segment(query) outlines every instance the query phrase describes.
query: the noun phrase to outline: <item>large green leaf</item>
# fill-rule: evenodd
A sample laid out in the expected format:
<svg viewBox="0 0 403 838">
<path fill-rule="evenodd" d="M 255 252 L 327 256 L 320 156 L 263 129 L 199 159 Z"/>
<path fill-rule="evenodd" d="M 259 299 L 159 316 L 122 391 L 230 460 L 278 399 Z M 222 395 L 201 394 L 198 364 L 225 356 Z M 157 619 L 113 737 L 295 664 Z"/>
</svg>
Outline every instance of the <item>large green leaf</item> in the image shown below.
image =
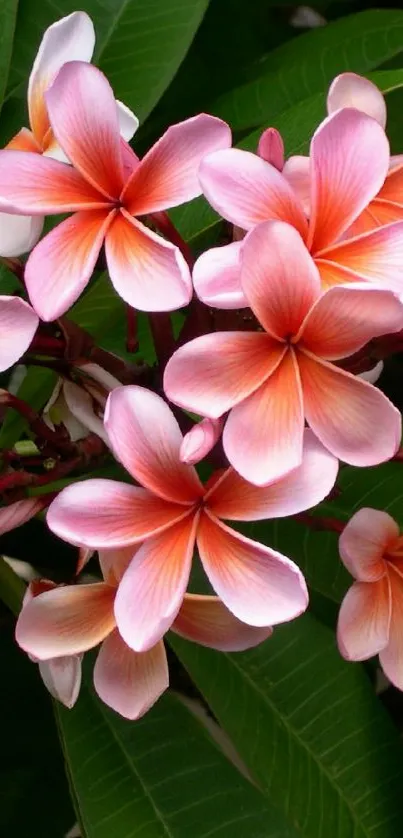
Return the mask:
<svg viewBox="0 0 403 838">
<path fill-rule="evenodd" d="M 18 4 L 18 0 L 2 0 L 0 8 L 0 110 L 6 88 L 12 51 L 14 34 Z"/>
<path fill-rule="evenodd" d="M 71 783 L 86 838 L 136 838 L 206 838 L 213 836 L 224 838 L 293 838 L 279 816 L 273 812 L 256 789 L 231 765 L 210 739 L 200 724 L 174 695 L 165 695 L 142 720 L 131 724 L 103 706 L 90 689 L 84 687 L 77 705 L 71 712 L 58 707 L 59 725 Z"/>
<path fill-rule="evenodd" d="M 375 696 L 362 666 L 345 663 L 337 652 L 333 633 L 308 614 L 295 622 L 277 629 L 271 639 L 252 651 L 229 655 L 194 646 L 179 638 L 172 636 L 172 645 L 265 794 L 279 806 L 300 835 L 311 838 L 400 838 L 403 813 L 403 754 L 396 732 Z"/>
<path fill-rule="evenodd" d="M 379 66 L 389 58 L 403 50 L 403 11 L 396 10 L 371 10 L 352 15 L 306 33 L 274 50 L 260 66 L 260 77 L 224 95 L 211 104 L 211 111 L 229 121 L 235 130 L 246 129 L 272 120 L 286 109 L 317 92 L 324 91 L 334 76 L 346 70 L 365 73 Z"/>
</svg>

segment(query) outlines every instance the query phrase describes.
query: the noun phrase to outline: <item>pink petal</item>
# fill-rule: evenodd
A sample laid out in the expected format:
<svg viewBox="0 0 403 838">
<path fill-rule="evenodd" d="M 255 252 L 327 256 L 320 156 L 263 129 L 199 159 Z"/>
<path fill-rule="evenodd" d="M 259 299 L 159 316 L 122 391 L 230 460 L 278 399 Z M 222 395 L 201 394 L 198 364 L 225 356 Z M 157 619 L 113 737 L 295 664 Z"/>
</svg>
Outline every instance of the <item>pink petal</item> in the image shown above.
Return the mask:
<svg viewBox="0 0 403 838">
<path fill-rule="evenodd" d="M 99 652 L 94 669 L 94 684 L 96 691 L 103 702 L 125 718 L 132 720 L 138 719 L 148 711 L 169 686 L 169 675 L 167 661 L 163 641 L 158 642 L 153 648 L 143 653 L 137 653 L 128 647 L 121 638 L 116 629 L 104 641 Z"/>
<path fill-rule="evenodd" d="M 39 323 L 39 319 L 29 304 L 17 297 L 7 296 L 0 296 L 0 372 L 2 372 L 17 362 L 28 348 L 34 336 Z"/>
<path fill-rule="evenodd" d="M 296 514 L 316 505 L 326 497 L 333 487 L 337 476 L 338 461 L 327 452 L 309 429 L 305 429 L 302 463 L 288 474 L 265 487 L 256 486 L 245 480 L 230 467 L 205 497 L 205 502 L 215 516 L 229 520 L 250 521 L 283 517 Z"/>
<path fill-rule="evenodd" d="M 111 280 L 118 294 L 132 307 L 145 311 L 171 311 L 189 304 L 192 294 L 192 287 L 189 268 L 178 248 L 129 216 L 124 210 L 117 215 L 107 235 L 105 246 L 107 262 Z"/>
<path fill-rule="evenodd" d="M 391 605 L 391 612 L 388 643 L 379 656 L 379 661 L 386 676 L 398 689 L 403 690 L 403 579 L 401 575 L 391 570 L 390 575 Z"/>
<path fill-rule="evenodd" d="M 200 645 L 227 652 L 243 651 L 258 645 L 272 634 L 272 629 L 268 627 L 256 628 L 240 621 L 232 614 L 218 597 L 192 594 L 186 594 L 179 612 L 172 626 L 172 630 L 181 636 Z"/>
<path fill-rule="evenodd" d="M 33 134 L 28 128 L 23 128 L 5 145 L 4 149 L 9 150 L 15 150 L 26 151 L 34 153 L 41 154 L 42 152 L 41 146 L 37 143 Z"/>
<path fill-rule="evenodd" d="M 401 160 L 398 164 L 394 165 L 390 170 L 379 193 L 376 197 L 376 212 L 381 208 L 378 205 L 378 201 L 383 205 L 387 202 L 392 202 L 400 206 L 400 211 L 402 207 L 403 167 L 403 161 Z M 371 203 L 371 212 L 373 208 Z"/>
<path fill-rule="evenodd" d="M 33 65 L 29 80 L 28 93 L 28 103 L 30 122 L 31 127 L 38 142 L 42 145 L 49 127 L 49 120 L 44 95 L 62 66 L 73 59 L 90 63 L 95 45 L 95 33 L 93 24 L 89 16 L 84 12 L 75 12 L 51 25 L 45 32 Z"/>
<path fill-rule="evenodd" d="M 207 513 L 201 517 L 197 538 L 197 543 L 202 563 L 213 587 L 224 603 L 238 619 L 252 626 L 265 627 L 294 619 L 306 609 L 308 602 L 308 595 L 303 575 L 294 563 L 281 554 L 234 531 Z"/>
<path fill-rule="evenodd" d="M 292 187 L 302 206 L 306 215 L 310 216 L 311 189 L 310 178 L 310 161 L 309 157 L 299 155 L 295 155 L 286 160 L 283 170 L 283 175 Z"/>
<path fill-rule="evenodd" d="M 320 293 L 320 278 L 317 269 L 298 232 L 291 226 L 282 222 L 274 221 L 260 224 L 247 235 L 243 243 L 242 252 L 241 283 L 246 298 L 257 318 L 267 332 L 281 341 L 297 333 L 307 313 Z"/>
<path fill-rule="evenodd" d="M 403 282 L 401 265 L 403 261 L 403 220 L 371 231 L 352 239 L 347 239 L 337 246 L 321 252 L 316 261 L 320 272 L 327 269 L 331 271 L 338 268 L 351 272 L 352 276 L 343 280 L 342 272 L 339 281 L 358 281 L 375 282 L 398 293 L 403 293 Z M 323 262 L 332 263 L 329 267 Z"/>
<path fill-rule="evenodd" d="M 139 126 L 139 121 L 135 114 L 123 103 L 117 99 L 116 101 L 120 136 L 127 142 L 131 141 Z"/>
<path fill-rule="evenodd" d="M 23 608 L 18 619 L 16 629 L 16 640 L 23 649 L 40 660 L 47 660 L 51 658 L 80 653 L 92 648 L 100 642 L 111 632 L 115 625 L 113 610 L 114 589 L 102 583 L 60 587 L 41 594 L 33 599 Z"/>
<path fill-rule="evenodd" d="M 227 245 L 216 247 L 206 251 L 197 259 L 193 269 L 193 283 L 197 295 L 206 305 L 222 309 L 239 309 L 248 305 L 241 286 L 240 277 L 241 267 L 240 260 L 241 242 L 236 241 Z"/>
<path fill-rule="evenodd" d="M 248 231 L 261 221 L 278 219 L 289 222 L 305 237 L 307 230 L 307 222 L 302 208 L 290 185 L 278 170 L 253 153 L 239 149 L 230 149 L 209 154 L 202 162 L 199 171 L 201 184 L 205 195 L 210 203 L 223 217 Z"/>
<path fill-rule="evenodd" d="M 291 350 L 272 374 L 258 389 L 242 402 L 233 408 L 227 420 L 223 434 L 224 451 L 230 463 L 245 479 L 258 486 L 263 486 L 287 473 L 301 464 L 303 444 L 304 415 L 301 386 L 297 364 L 294 354 Z"/>
<path fill-rule="evenodd" d="M 77 210 L 109 208 L 109 202 L 96 190 L 71 166 L 44 156 L 22 151 L 2 150 L 0 154 L 0 209 L 15 211 L 27 215 L 41 215 L 73 212 Z"/>
<path fill-rule="evenodd" d="M 194 464 L 200 462 L 212 449 L 220 437 L 224 422 L 224 419 L 213 419 L 205 418 L 194 426 L 183 438 L 180 449 L 180 461 L 187 464 Z"/>
<path fill-rule="evenodd" d="M 281 172 L 284 166 L 284 144 L 281 135 L 278 130 L 272 127 L 269 127 L 264 131 L 260 137 L 257 152 L 258 156 L 265 160 Z"/>
<path fill-rule="evenodd" d="M 376 199 L 370 203 L 366 210 L 362 213 L 349 229 L 346 235 L 351 236 L 356 236 L 373 231 L 380 227 L 399 221 L 403 220 L 403 205 L 387 200 L 380 200 Z"/>
<path fill-rule="evenodd" d="M 389 637 L 390 609 L 390 593 L 388 576 L 385 577 L 376 582 L 355 582 L 347 593 L 342 603 L 339 613 L 337 635 L 338 643 L 341 654 L 348 660 L 359 661 L 368 659 L 377 654 L 387 646 Z"/>
<path fill-rule="evenodd" d="M 117 458 L 138 482 L 160 497 L 179 504 L 192 504 L 203 495 L 203 488 L 194 468 L 185 464 L 180 461 L 180 450 L 183 439 L 179 426 L 170 408 L 160 396 L 144 388 L 134 385 L 117 388 L 110 394 L 105 411 L 105 424 L 111 444 Z"/>
<path fill-rule="evenodd" d="M 301 329 L 300 345 L 305 347 L 311 352 L 328 360 L 335 360 L 352 355 L 375 337 L 398 331 L 403 328 L 403 305 L 397 296 L 387 290 L 383 291 L 372 287 L 357 289 L 351 286 L 331 288 L 318 300 L 309 313 Z"/>
<path fill-rule="evenodd" d="M 32 249 L 40 237 L 42 232 L 44 220 L 41 216 L 28 216 L 0 213 L 0 255 L 6 257 L 15 257 L 27 252 Z"/>
<path fill-rule="evenodd" d="M 298 357 L 302 384 L 306 419 L 311 428 L 321 441 L 336 457 L 352 465 L 361 466 L 372 466 L 389 459 L 395 454 L 401 440 L 401 417 L 399 412 L 386 397 L 375 387 L 335 366 L 301 352 Z"/>
<path fill-rule="evenodd" d="M 186 409 L 217 420 L 234 405 L 242 401 L 262 384 L 279 364 L 286 348 L 268 335 L 256 332 L 218 332 L 213 334 L 204 335 L 191 341 L 177 350 L 167 364 L 164 375 L 164 390 L 169 400 Z"/>
<path fill-rule="evenodd" d="M 70 655 L 39 662 L 39 669 L 43 681 L 50 694 L 69 709 L 73 707 L 77 700 L 79 694 L 81 683 L 81 655 Z"/>
<path fill-rule="evenodd" d="M 50 505 L 47 516 L 47 523 L 51 530 L 65 540 L 78 546 L 109 549 L 134 544 L 162 531 L 188 514 L 189 508 L 166 502 L 143 489 L 115 481 L 103 479 L 90 479 L 66 487 Z"/>
<path fill-rule="evenodd" d="M 314 253 L 334 243 L 359 215 L 380 189 L 388 172 L 389 160 L 389 145 L 384 131 L 376 121 L 357 110 L 345 108 L 326 118 L 314 134 L 311 144 L 311 177 L 312 189 L 310 231 L 308 245 Z"/>
<path fill-rule="evenodd" d="M 117 548 L 110 550 L 100 550 L 98 553 L 100 567 L 105 582 L 113 587 L 117 587 L 123 575 L 127 569 L 130 563 L 140 548 L 142 541 L 137 544 L 126 546 L 121 548 Z"/>
<path fill-rule="evenodd" d="M 191 515 L 184 520 L 146 542 L 139 550 L 121 580 L 115 600 L 115 613 L 118 629 L 125 642 L 137 652 L 145 652 L 156 644 L 170 627 L 179 610 L 188 584 L 194 547 L 197 524 L 197 516 Z"/>
<path fill-rule="evenodd" d="M 115 199 L 119 198 L 124 182 L 118 114 L 113 92 L 105 76 L 94 66 L 78 61 L 72 61 L 63 66 L 45 97 L 52 126 L 56 139 L 73 165 L 90 184 L 108 198 Z"/>
<path fill-rule="evenodd" d="M 47 504 L 46 499 L 39 497 L 33 497 L 17 501 L 0 509 L 0 535 L 8 532 L 24 524 L 45 508 Z"/>
<path fill-rule="evenodd" d="M 76 213 L 58 225 L 38 244 L 29 257 L 25 271 L 25 281 L 31 302 L 42 320 L 51 321 L 65 313 L 77 299 L 90 280 L 107 230 L 113 219 L 114 211 L 107 214 L 103 211 Z"/>
<path fill-rule="evenodd" d="M 362 582 L 371 582 L 379 580 L 386 573 L 386 566 L 383 556 L 388 549 L 392 549 L 399 536 L 399 528 L 395 520 L 384 511 L 370 508 L 360 508 L 351 518 L 345 527 L 339 538 L 339 550 L 341 559 L 353 577 Z"/>
<path fill-rule="evenodd" d="M 63 394 L 67 408 L 71 415 L 84 429 L 84 436 L 89 431 L 96 434 L 108 445 L 109 441 L 102 419 L 97 416 L 94 407 L 94 402 L 90 394 L 81 387 L 71 381 L 66 380 L 63 384 Z M 65 418 L 64 423 L 67 427 Z M 73 440 L 71 432 L 70 435 Z"/>
<path fill-rule="evenodd" d="M 373 118 L 385 129 L 387 115 L 385 99 L 377 86 L 367 79 L 354 73 L 347 72 L 339 75 L 334 79 L 329 89 L 327 99 L 327 108 L 329 115 L 341 108 L 355 108 Z"/>
<path fill-rule="evenodd" d="M 218 118 L 205 114 L 200 114 L 177 124 L 171 126 L 145 156 L 125 187 L 122 198 L 129 212 L 134 215 L 141 215 L 162 210 L 179 205 L 200 195 L 202 191 L 198 175 L 199 163 L 208 153 L 231 146 L 231 132 L 229 126 Z"/>
</svg>

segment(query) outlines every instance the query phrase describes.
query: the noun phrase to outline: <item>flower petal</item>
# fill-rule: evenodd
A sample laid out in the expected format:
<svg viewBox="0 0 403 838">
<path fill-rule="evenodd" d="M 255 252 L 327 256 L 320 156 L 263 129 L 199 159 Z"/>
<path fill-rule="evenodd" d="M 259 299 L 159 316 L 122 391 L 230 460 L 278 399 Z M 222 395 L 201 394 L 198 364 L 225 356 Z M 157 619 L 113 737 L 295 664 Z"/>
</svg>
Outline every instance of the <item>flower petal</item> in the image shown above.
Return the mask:
<svg viewBox="0 0 403 838">
<path fill-rule="evenodd" d="M 361 466 L 376 465 L 391 458 L 395 453 L 400 443 L 401 435 L 401 417 L 399 412 L 386 397 L 374 386 L 330 364 L 301 352 L 299 356 L 299 365 L 302 383 L 306 420 L 321 442 L 338 458 L 352 465 Z"/>
<path fill-rule="evenodd" d="M 282 172 L 284 165 L 284 144 L 281 135 L 278 130 L 272 127 L 268 127 L 261 135 L 259 140 L 257 152 L 258 156 L 275 167 L 278 171 Z"/>
<path fill-rule="evenodd" d="M 258 389 L 242 402 L 233 408 L 227 420 L 223 434 L 224 450 L 232 466 L 248 481 L 259 486 L 263 486 L 287 473 L 301 464 L 303 446 L 304 414 L 301 385 L 295 354 L 290 350 L 285 356 L 275 371 Z"/>
<path fill-rule="evenodd" d="M 350 71 L 336 76 L 329 88 L 327 99 L 327 108 L 329 115 L 341 108 L 355 108 L 373 118 L 385 129 L 387 115 L 385 99 L 377 86 L 367 79 Z"/>
<path fill-rule="evenodd" d="M 267 332 L 281 341 L 296 334 L 313 303 L 320 294 L 320 277 L 314 262 L 297 231 L 289 225 L 279 221 L 264 222 L 251 231 L 243 241 L 241 272 L 241 284 L 246 298 L 257 318 Z"/>
<path fill-rule="evenodd" d="M 386 567 L 383 556 L 388 549 L 392 549 L 399 536 L 399 528 L 396 522 L 390 515 L 383 511 L 371 508 L 360 508 L 351 518 L 346 525 L 339 538 L 339 548 L 340 556 L 344 564 L 354 578 L 362 582 L 371 582 L 379 580 L 385 573 Z"/>
<path fill-rule="evenodd" d="M 203 495 L 203 488 L 194 468 L 181 462 L 180 457 L 180 450 L 183 439 L 179 426 L 170 408 L 160 396 L 142 387 L 133 385 L 116 388 L 109 396 L 105 412 L 105 426 L 116 457 L 137 481 L 153 493 L 166 500 L 181 504 L 192 504 Z"/>
<path fill-rule="evenodd" d="M 171 628 L 175 632 L 181 636 L 200 645 L 228 652 L 242 651 L 257 646 L 272 634 L 272 627 L 258 627 L 250 626 L 237 619 L 218 597 L 193 594 L 186 594 L 179 612 Z"/>
<path fill-rule="evenodd" d="M 2 372 L 17 362 L 28 348 L 34 336 L 39 323 L 39 319 L 29 304 L 17 297 L 9 296 L 0 296 L 0 372 Z"/>
<path fill-rule="evenodd" d="M 92 57 L 95 44 L 95 33 L 93 24 L 89 16 L 84 12 L 75 12 L 51 25 L 45 32 L 33 65 L 29 80 L 28 91 L 28 106 L 31 127 L 38 143 L 42 144 L 49 127 L 49 120 L 44 95 L 62 66 L 67 62 L 75 60 L 90 62 Z"/>
<path fill-rule="evenodd" d="M 73 707 L 77 700 L 79 694 L 81 683 L 81 655 L 68 655 L 39 662 L 39 669 L 43 682 L 51 695 L 69 709 Z"/>
<path fill-rule="evenodd" d="M 388 643 L 379 656 L 379 661 L 386 676 L 398 689 L 403 690 L 403 590 L 403 579 L 401 575 L 391 570 L 390 575 L 391 605 L 391 612 Z"/>
<path fill-rule="evenodd" d="M 337 636 L 340 652 L 347 660 L 358 661 L 365 660 L 377 654 L 387 646 L 389 638 L 390 613 L 391 609 L 389 583 L 388 577 L 386 576 L 376 582 L 355 582 L 347 593 L 341 605 L 338 621 Z"/>
<path fill-rule="evenodd" d="M 162 641 L 158 642 L 153 648 L 143 653 L 136 653 L 125 644 L 116 629 L 104 641 L 99 652 L 94 668 L 94 684 L 96 691 L 103 702 L 125 718 L 132 720 L 138 719 L 148 711 L 169 686 L 169 675 L 165 649 Z"/>
<path fill-rule="evenodd" d="M 189 268 L 178 248 L 129 216 L 124 210 L 117 215 L 107 235 L 105 245 L 106 257 L 111 280 L 119 296 L 134 308 L 146 311 L 170 311 L 188 305 L 192 295 L 192 287 Z"/>
<path fill-rule="evenodd" d="M 310 230 L 308 244 L 312 251 L 316 252 L 334 243 L 359 215 L 376 195 L 383 184 L 389 168 L 389 147 L 387 138 L 381 126 L 365 114 L 351 108 L 344 108 L 325 119 L 316 131 L 311 142 L 311 180 L 312 188 Z"/>
<path fill-rule="evenodd" d="M 330 270 L 334 269 L 334 265 L 355 275 L 355 281 L 376 282 L 401 294 L 403 290 L 402 264 L 403 260 L 403 220 L 376 229 L 354 238 L 345 240 L 335 247 L 326 249 L 319 254 L 316 261 L 321 273 L 323 261 L 332 263 Z M 342 276 L 339 281 L 343 282 Z"/>
<path fill-rule="evenodd" d="M 199 163 L 208 153 L 231 146 L 231 130 L 225 122 L 207 114 L 201 114 L 171 126 L 143 158 L 126 185 L 121 198 L 132 215 L 140 215 L 155 212 L 179 205 L 200 195 L 202 191 L 198 175 Z"/>
<path fill-rule="evenodd" d="M 188 584 L 194 547 L 197 524 L 197 516 L 189 515 L 186 519 L 172 526 L 167 530 L 144 543 L 140 548 L 123 576 L 118 589 L 115 602 L 115 615 L 119 632 L 128 646 L 138 652 L 143 652 L 152 648 L 170 627 L 179 610 Z"/>
<path fill-rule="evenodd" d="M 115 590 L 104 583 L 95 583 L 90 585 L 63 586 L 41 594 L 35 597 L 25 605 L 18 619 L 16 629 L 16 640 L 23 649 L 40 660 L 47 660 L 51 658 L 80 653 L 92 648 L 104 639 L 115 627 L 113 608 Z"/>
<path fill-rule="evenodd" d="M 2 150 L 0 154 L 0 205 L 2 209 L 24 214 L 38 215 L 55 214 L 85 209 L 109 208 L 109 203 L 99 192 L 92 188 L 72 166 L 44 156 L 22 151 Z"/>
<path fill-rule="evenodd" d="M 31 250 L 40 238 L 42 231 L 44 222 L 44 218 L 40 216 L 28 216 L 0 213 L 0 255 L 4 257 L 13 257 L 18 256 Z"/>
<path fill-rule="evenodd" d="M 134 556 L 140 548 L 142 542 L 137 543 L 139 544 L 126 546 L 121 548 L 117 548 L 110 550 L 99 550 L 98 553 L 100 568 L 105 582 L 113 587 L 117 587 Z"/>
<path fill-rule="evenodd" d="M 173 355 L 166 366 L 164 376 L 164 389 L 169 400 L 182 407 L 213 419 L 219 418 L 234 405 L 242 401 L 259 387 L 279 364 L 287 347 L 275 341 L 268 335 L 257 332 L 218 332 L 196 338 L 178 349 Z"/>
<path fill-rule="evenodd" d="M 0 508 L 0 535 L 4 534 L 24 524 L 47 506 L 47 502 L 45 498 L 39 496 L 20 500 L 13 503 L 7 506 Z"/>
<path fill-rule="evenodd" d="M 144 489 L 107 479 L 91 479 L 67 486 L 50 505 L 47 516 L 47 523 L 51 530 L 65 540 L 78 546 L 109 549 L 133 544 L 160 532 L 188 514 L 188 508 L 168 503 L 154 496 Z"/>
<path fill-rule="evenodd" d="M 283 170 L 283 175 L 292 187 L 300 202 L 307 216 L 310 216 L 311 189 L 310 180 L 310 157 L 299 155 L 293 155 L 285 162 Z"/>
<path fill-rule="evenodd" d="M 41 146 L 37 143 L 33 134 L 29 129 L 23 127 L 4 147 L 5 150 L 15 150 L 26 151 L 34 153 L 41 154 L 42 152 Z"/>
<path fill-rule="evenodd" d="M 305 346 L 312 353 L 328 360 L 333 360 L 347 357 L 353 354 L 374 338 L 403 329 L 403 304 L 396 295 L 387 290 L 381 290 L 370 286 L 358 289 L 351 286 L 331 288 L 318 300 L 309 313 L 301 329 L 301 345 Z"/>
<path fill-rule="evenodd" d="M 237 309 L 249 306 L 243 292 L 240 279 L 241 269 L 240 257 L 241 247 L 241 242 L 236 241 L 226 245 L 212 248 L 206 251 L 196 260 L 193 270 L 193 283 L 197 295 L 206 305 L 222 309 Z"/>
<path fill-rule="evenodd" d="M 303 575 L 294 563 L 279 553 L 234 531 L 207 513 L 202 515 L 197 536 L 197 545 L 205 571 L 213 587 L 224 603 L 238 619 L 252 626 L 264 627 L 288 621 L 298 616 L 306 609 L 308 602 L 308 595 Z"/>
<path fill-rule="evenodd" d="M 76 213 L 61 223 L 45 236 L 32 252 L 26 265 L 25 278 L 28 293 L 32 304 L 43 321 L 51 321 L 65 313 L 77 299 L 91 278 L 106 232 L 113 219 L 114 212 L 96 211 Z"/>
<path fill-rule="evenodd" d="M 103 73 L 92 65 L 77 61 L 71 61 L 63 66 L 45 96 L 53 132 L 58 142 L 73 165 L 90 184 L 108 198 L 115 199 L 119 198 L 124 183 L 118 113 L 113 91 Z"/>
<path fill-rule="evenodd" d="M 249 230 L 262 221 L 276 219 L 286 221 L 295 227 L 305 237 L 307 230 L 307 222 L 302 208 L 291 186 L 278 170 L 253 153 L 239 149 L 228 149 L 210 154 L 202 161 L 199 172 L 200 180 L 205 195 L 213 208 L 228 220 L 244 229 Z"/>
<path fill-rule="evenodd" d="M 182 463 L 193 464 L 200 462 L 212 449 L 217 442 L 221 434 L 224 421 L 223 419 L 213 419 L 205 418 L 194 425 L 188 433 L 183 438 L 180 449 L 180 459 Z"/>
<path fill-rule="evenodd" d="M 309 429 L 305 429 L 302 463 L 287 475 L 264 487 L 254 485 L 243 478 L 231 468 L 226 471 L 221 480 L 216 483 L 205 498 L 208 507 L 216 517 L 229 520 L 250 521 L 283 517 L 295 514 L 315 506 L 325 498 L 333 487 L 337 476 L 338 462 L 321 444 Z"/>
<path fill-rule="evenodd" d="M 133 137 L 139 126 L 139 121 L 135 114 L 123 103 L 117 99 L 116 102 L 118 113 L 118 119 L 120 135 L 126 142 L 129 142 Z"/>
<path fill-rule="evenodd" d="M 88 431 L 96 434 L 104 441 L 106 445 L 109 445 L 109 440 L 102 419 L 96 413 L 94 409 L 94 403 L 90 394 L 73 382 L 66 380 L 63 384 L 63 394 L 68 410 L 74 419 L 78 421 L 79 426 L 84 427 L 84 436 L 86 436 Z M 63 421 L 67 428 L 66 420 Z"/>
</svg>

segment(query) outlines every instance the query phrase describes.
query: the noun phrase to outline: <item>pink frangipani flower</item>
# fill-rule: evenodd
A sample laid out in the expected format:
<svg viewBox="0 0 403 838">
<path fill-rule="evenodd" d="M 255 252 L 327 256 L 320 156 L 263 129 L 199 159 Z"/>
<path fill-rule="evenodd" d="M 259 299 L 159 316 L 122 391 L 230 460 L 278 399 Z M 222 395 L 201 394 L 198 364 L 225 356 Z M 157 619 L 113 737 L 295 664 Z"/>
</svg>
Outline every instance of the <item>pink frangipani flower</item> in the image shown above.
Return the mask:
<svg viewBox="0 0 403 838">
<path fill-rule="evenodd" d="M 65 62 L 75 60 L 90 62 L 95 44 L 95 33 L 92 21 L 85 12 L 73 12 L 50 26 L 44 33 L 30 76 L 28 88 L 28 108 L 30 129 L 23 127 L 7 145 L 6 149 L 24 151 L 56 158 L 67 162 L 67 159 L 57 142 L 50 125 L 45 98 L 45 93 L 54 80 L 58 72 Z M 22 216 L 0 213 L 0 252 L 2 256 L 12 257 L 30 251 L 40 237 L 44 220 L 43 215 Z M 138 120 L 130 110 L 120 102 L 116 102 L 121 135 L 127 141 L 131 139 L 138 127 Z"/>
<path fill-rule="evenodd" d="M 120 138 L 117 109 L 112 90 L 105 76 L 93 66 L 80 62 L 72 62 L 64 65 L 45 96 L 52 129 L 56 138 L 72 165 L 20 151 L 0 151 L 0 205 L 13 212 L 40 214 L 75 213 L 50 232 L 33 250 L 26 265 L 25 279 L 32 304 L 43 320 L 52 320 L 61 315 L 73 304 L 91 278 L 103 241 L 110 276 L 117 293 L 134 308 L 150 311 L 168 311 L 186 305 L 191 298 L 192 287 L 189 269 L 179 249 L 144 225 L 138 218 L 181 204 L 199 195 L 201 190 L 197 175 L 199 163 L 206 153 L 231 145 L 231 133 L 227 125 L 217 118 L 202 114 L 170 127 L 141 161 Z"/>
<path fill-rule="evenodd" d="M 358 661 L 365 660 L 379 654 L 379 661 L 386 675 L 395 686 L 403 691 L 403 541 L 397 522 L 386 512 L 369 508 L 361 508 L 348 522 L 339 539 L 339 551 L 343 562 L 356 581 L 348 591 L 341 605 L 338 623 L 338 642 L 341 653 L 347 660 Z"/>
<path fill-rule="evenodd" d="M 39 318 L 30 305 L 18 297 L 10 296 L 0 296 L 0 372 L 5 371 L 19 360 L 29 347 L 39 324 Z"/>
<path fill-rule="evenodd" d="M 231 464 L 246 479 L 258 485 L 263 485 L 296 467 L 301 463 L 305 419 L 325 447 L 340 459 L 357 466 L 370 466 L 392 457 L 401 441 L 401 414 L 379 390 L 339 368 L 332 362 L 350 356 L 374 337 L 402 329 L 403 305 L 393 293 L 370 286 L 367 290 L 353 286 L 332 288 L 323 294 L 318 269 L 297 231 L 286 223 L 275 221 L 262 223 L 248 234 L 243 244 L 241 274 L 243 293 L 264 331 L 220 332 L 199 337 L 178 349 L 167 364 L 164 377 L 164 389 L 169 399 L 183 408 L 214 419 L 230 410 L 223 434 L 224 450 Z"/>
<path fill-rule="evenodd" d="M 365 284 L 377 282 L 399 292 L 403 291 L 402 266 L 403 260 L 403 220 L 353 238 L 345 234 L 385 183 L 389 165 L 389 145 L 384 131 L 374 119 L 354 109 L 344 108 L 324 120 L 311 139 L 310 158 L 289 158 L 281 172 L 255 154 L 239 149 L 227 149 L 207 155 L 200 165 L 200 178 L 204 193 L 213 207 L 235 225 L 249 231 L 263 220 L 281 220 L 295 227 L 305 242 L 318 268 L 323 290 L 335 285 L 361 282 Z M 202 255 L 196 263 L 193 276 L 196 293 L 206 304 L 220 308 L 236 308 L 247 305 L 240 281 L 239 262 L 242 243 L 237 242 L 220 248 L 215 248 Z M 309 201 L 305 198 L 308 184 L 310 192 Z M 305 213 L 309 204 L 309 221 Z"/>
<path fill-rule="evenodd" d="M 259 627 L 291 620 L 306 609 L 307 592 L 303 576 L 297 566 L 283 555 L 242 535 L 224 524 L 222 520 L 249 521 L 291 515 L 315 505 L 327 495 L 336 480 L 338 462 L 307 432 L 302 463 L 291 475 L 263 489 L 250 485 L 230 468 L 203 486 L 194 468 L 181 462 L 180 453 L 183 437 L 172 411 L 159 396 L 138 386 L 117 388 L 110 394 L 105 415 L 105 424 L 115 456 L 142 488 L 109 480 L 87 480 L 65 488 L 49 507 L 48 526 L 62 538 L 77 545 L 109 549 L 142 543 L 120 582 L 115 604 L 116 623 L 125 642 L 136 651 L 143 651 L 154 645 L 170 627 L 180 608 L 188 583 L 195 543 L 206 573 L 214 589 L 229 610 L 242 622 Z"/>
<path fill-rule="evenodd" d="M 129 719 L 137 719 L 149 709 L 169 685 L 168 668 L 163 641 L 159 640 L 145 652 L 136 652 L 127 646 L 118 630 L 114 613 L 114 603 L 120 579 L 133 558 L 134 547 L 118 550 L 100 552 L 100 562 L 104 580 L 98 583 L 59 587 L 37 596 L 24 606 L 17 623 L 16 638 L 22 648 L 42 663 L 52 677 L 57 666 L 59 689 L 61 684 L 60 661 L 72 664 L 82 653 L 102 643 L 94 668 L 94 686 L 100 698 L 117 712 Z M 271 627 L 253 628 L 242 623 L 233 616 L 217 597 L 187 594 L 172 626 L 173 631 L 200 644 L 227 651 L 241 651 L 260 643 L 271 634 Z"/>
</svg>

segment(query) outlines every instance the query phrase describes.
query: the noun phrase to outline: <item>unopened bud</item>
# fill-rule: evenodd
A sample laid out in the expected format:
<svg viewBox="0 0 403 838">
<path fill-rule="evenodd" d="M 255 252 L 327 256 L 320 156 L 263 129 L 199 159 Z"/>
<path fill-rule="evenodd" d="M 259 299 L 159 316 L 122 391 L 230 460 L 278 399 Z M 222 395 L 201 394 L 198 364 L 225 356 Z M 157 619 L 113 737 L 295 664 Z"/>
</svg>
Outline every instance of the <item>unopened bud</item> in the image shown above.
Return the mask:
<svg viewBox="0 0 403 838">
<path fill-rule="evenodd" d="M 259 141 L 257 152 L 260 157 L 272 165 L 281 172 L 284 166 L 284 146 L 282 138 L 278 130 L 269 126 L 262 134 Z"/>
<path fill-rule="evenodd" d="M 215 419 L 206 418 L 194 426 L 184 437 L 180 450 L 180 458 L 182 462 L 191 465 L 198 463 L 210 452 L 218 440 L 222 430 L 223 422 L 223 418 Z"/>
</svg>

